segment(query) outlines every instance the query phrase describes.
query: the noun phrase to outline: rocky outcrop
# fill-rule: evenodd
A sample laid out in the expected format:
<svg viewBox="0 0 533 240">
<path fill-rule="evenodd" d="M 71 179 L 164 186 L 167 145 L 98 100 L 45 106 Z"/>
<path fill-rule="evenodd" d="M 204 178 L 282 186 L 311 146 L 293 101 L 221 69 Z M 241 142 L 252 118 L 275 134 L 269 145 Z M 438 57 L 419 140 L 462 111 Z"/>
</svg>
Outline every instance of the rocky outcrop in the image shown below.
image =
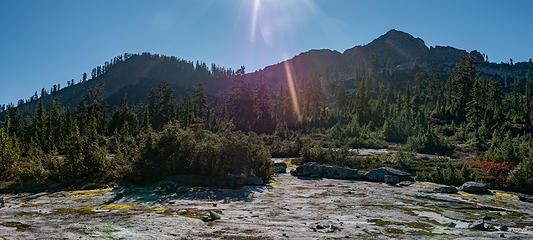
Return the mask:
<svg viewBox="0 0 533 240">
<path fill-rule="evenodd" d="M 330 166 L 323 166 L 322 169 L 322 176 L 323 178 L 342 179 L 356 179 L 358 176 L 358 170 L 356 169 L 338 167 Z"/>
<path fill-rule="evenodd" d="M 438 187 L 433 190 L 435 192 L 439 193 L 443 193 L 454 194 L 458 192 L 457 188 L 453 186 L 445 186 L 441 187 Z"/>
<path fill-rule="evenodd" d="M 318 164 L 315 162 L 310 162 L 303 165 L 299 166 L 294 170 L 290 171 L 291 175 L 295 176 L 306 177 L 315 177 L 317 178 L 322 176 L 322 167 Z"/>
<path fill-rule="evenodd" d="M 526 202 L 528 202 L 533 203 L 533 196 L 524 194 L 519 194 L 521 195 L 518 195 L 519 200 Z"/>
<path fill-rule="evenodd" d="M 304 177 L 326 178 L 337 179 L 356 179 L 359 177 L 357 169 L 329 166 L 321 166 L 314 162 L 310 162 L 298 167 L 294 170 L 291 171 L 291 175 L 295 176 Z"/>
<path fill-rule="evenodd" d="M 406 172 L 388 167 L 383 167 L 369 171 L 363 175 L 365 179 L 374 182 L 384 182 L 385 180 L 385 176 L 387 175 L 396 176 L 398 177 L 400 181 L 412 181 L 412 178 L 410 174 Z"/>
<path fill-rule="evenodd" d="M 285 162 L 275 162 L 273 166 L 276 173 L 286 173 L 287 165 Z"/>
<path fill-rule="evenodd" d="M 486 184 L 475 182 L 470 181 L 465 183 L 460 187 L 460 191 L 461 190 L 468 193 L 479 194 L 484 194 L 489 193 L 487 188 L 486 185 Z"/>
<path fill-rule="evenodd" d="M 395 185 L 399 183 L 400 181 L 399 177 L 394 175 L 385 175 L 384 178 L 384 182 L 388 184 Z"/>
</svg>

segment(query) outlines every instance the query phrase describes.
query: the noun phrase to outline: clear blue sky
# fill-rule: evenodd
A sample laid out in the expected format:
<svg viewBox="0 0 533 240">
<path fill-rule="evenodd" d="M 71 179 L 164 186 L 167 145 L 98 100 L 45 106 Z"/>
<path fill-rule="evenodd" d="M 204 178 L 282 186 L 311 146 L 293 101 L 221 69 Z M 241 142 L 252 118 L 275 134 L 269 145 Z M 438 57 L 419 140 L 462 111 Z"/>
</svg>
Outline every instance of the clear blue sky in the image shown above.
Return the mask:
<svg viewBox="0 0 533 240">
<path fill-rule="evenodd" d="M 90 73 L 92 68 L 117 55 L 127 52 L 134 53 L 147 51 L 234 68 L 244 64 L 250 72 L 311 49 L 326 48 L 342 51 L 355 45 L 365 44 L 392 28 L 404 31 L 425 40 L 427 46 L 448 45 L 468 50 L 476 49 L 489 55 L 489 61 L 525 61 L 533 56 L 533 1 L 491 1 L 487 0 L 463 1 L 392 0 L 388 1 L 326 0 L 259 0 L 257 5 L 256 0 L 196 0 L 192 1 L 104 0 L 79 1 L 65 0 L 3 0 L 0 6 L 0 103 L 16 102 L 19 98 L 27 98 L 42 87 L 48 88 L 57 82 L 66 87 L 66 81 L 73 78 L 79 80 L 83 72 Z"/>
</svg>

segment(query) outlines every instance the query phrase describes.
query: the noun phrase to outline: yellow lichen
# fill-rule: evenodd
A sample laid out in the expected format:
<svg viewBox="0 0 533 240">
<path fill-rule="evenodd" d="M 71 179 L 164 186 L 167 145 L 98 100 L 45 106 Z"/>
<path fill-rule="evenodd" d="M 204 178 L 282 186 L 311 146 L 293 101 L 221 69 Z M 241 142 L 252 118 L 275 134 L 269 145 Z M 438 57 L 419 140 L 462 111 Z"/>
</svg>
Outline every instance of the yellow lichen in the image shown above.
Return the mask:
<svg viewBox="0 0 533 240">
<path fill-rule="evenodd" d="M 272 186 L 277 184 L 275 180 L 271 179 L 270 179 L 268 183 L 265 185 L 270 186 Z"/>
<path fill-rule="evenodd" d="M 36 203 L 34 204 L 24 204 L 20 206 L 23 207 L 35 207 L 42 206 L 48 203 Z"/>
<path fill-rule="evenodd" d="M 74 208 L 64 208 L 56 209 L 52 210 L 52 214 L 58 214 L 72 212 L 77 212 L 81 214 L 92 214 L 97 213 L 92 209 L 97 205 L 88 205 L 86 206 L 82 206 Z"/>
<path fill-rule="evenodd" d="M 100 209 L 105 210 L 127 210 L 135 208 L 139 208 L 141 206 L 137 205 L 119 204 L 104 204 L 106 205 L 101 205 Z"/>
<path fill-rule="evenodd" d="M 64 191 L 57 193 L 60 194 L 64 194 L 64 197 L 62 198 L 76 198 L 87 197 L 102 196 L 106 193 L 112 190 L 112 188 L 104 188 L 104 189 L 84 190 L 68 191 Z"/>
<path fill-rule="evenodd" d="M 290 161 L 292 160 L 290 159 L 286 159 L 282 161 L 286 163 L 288 167 L 298 167 Z"/>
<path fill-rule="evenodd" d="M 516 195 L 511 194 L 499 191 L 493 190 L 490 191 L 492 192 L 494 197 L 497 197 L 507 199 L 514 200 L 518 200 L 518 196 Z"/>
</svg>

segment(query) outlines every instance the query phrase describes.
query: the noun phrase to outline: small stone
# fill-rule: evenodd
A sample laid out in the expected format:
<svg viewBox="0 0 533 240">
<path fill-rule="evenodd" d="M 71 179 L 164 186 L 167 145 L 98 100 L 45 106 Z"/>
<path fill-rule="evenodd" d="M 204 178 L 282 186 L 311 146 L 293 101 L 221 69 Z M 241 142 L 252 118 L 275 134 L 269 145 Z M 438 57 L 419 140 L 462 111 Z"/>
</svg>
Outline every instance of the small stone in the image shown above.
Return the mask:
<svg viewBox="0 0 533 240">
<path fill-rule="evenodd" d="M 448 224 L 448 227 L 453 228 L 457 227 L 456 226 L 456 224 L 452 222 Z"/>
<path fill-rule="evenodd" d="M 490 216 L 489 216 L 485 216 L 481 219 L 486 221 L 490 221 L 494 218 Z"/>
<path fill-rule="evenodd" d="M 209 214 L 210 219 L 213 220 L 217 220 L 221 218 L 219 214 L 213 211 L 210 211 Z"/>
<path fill-rule="evenodd" d="M 506 226 L 501 226 L 500 229 L 500 231 L 508 231 L 508 227 Z"/>
<path fill-rule="evenodd" d="M 187 213 L 187 210 L 183 209 L 181 209 L 176 212 L 180 215 L 183 215 Z"/>
<path fill-rule="evenodd" d="M 409 186 L 413 184 L 413 182 L 411 181 L 400 181 L 402 182 L 398 183 L 398 185 L 403 186 Z"/>
<path fill-rule="evenodd" d="M 171 205 L 176 203 L 174 201 L 170 201 L 169 204 L 171 204 Z"/>
<path fill-rule="evenodd" d="M 501 238 L 505 238 L 505 236 L 503 233 L 501 234 L 500 235 Z"/>
<path fill-rule="evenodd" d="M 486 230 L 485 225 L 486 224 L 482 221 L 477 221 L 475 222 L 474 222 L 470 224 L 469 224 L 468 228 L 470 229 L 481 230 Z"/>
<path fill-rule="evenodd" d="M 217 207 L 217 203 L 213 203 L 213 207 Z"/>
<path fill-rule="evenodd" d="M 207 222 L 211 219 L 207 216 L 203 216 L 202 219 L 202 221 Z"/>
</svg>

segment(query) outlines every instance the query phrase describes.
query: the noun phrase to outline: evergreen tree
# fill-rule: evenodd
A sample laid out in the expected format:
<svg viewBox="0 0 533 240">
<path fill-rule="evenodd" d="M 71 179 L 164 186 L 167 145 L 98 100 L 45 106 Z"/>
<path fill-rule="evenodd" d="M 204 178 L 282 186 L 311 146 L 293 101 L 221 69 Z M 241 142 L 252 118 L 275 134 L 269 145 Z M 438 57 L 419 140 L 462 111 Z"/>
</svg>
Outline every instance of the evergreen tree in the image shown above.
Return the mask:
<svg viewBox="0 0 533 240">
<path fill-rule="evenodd" d="M 152 127 L 156 130 L 162 130 L 163 125 L 176 118 L 175 117 L 176 101 L 174 95 L 174 89 L 168 83 L 164 82 L 160 84 L 159 83 L 158 87 L 152 89 L 149 95 L 148 104 L 149 113 L 152 124 Z"/>
<path fill-rule="evenodd" d="M 253 94 L 251 88 L 249 84 L 245 79 L 245 69 L 243 65 L 237 72 L 231 87 L 227 104 L 228 108 L 229 117 L 234 123 L 237 129 L 242 130 L 249 131 L 255 118 Z"/>
</svg>

